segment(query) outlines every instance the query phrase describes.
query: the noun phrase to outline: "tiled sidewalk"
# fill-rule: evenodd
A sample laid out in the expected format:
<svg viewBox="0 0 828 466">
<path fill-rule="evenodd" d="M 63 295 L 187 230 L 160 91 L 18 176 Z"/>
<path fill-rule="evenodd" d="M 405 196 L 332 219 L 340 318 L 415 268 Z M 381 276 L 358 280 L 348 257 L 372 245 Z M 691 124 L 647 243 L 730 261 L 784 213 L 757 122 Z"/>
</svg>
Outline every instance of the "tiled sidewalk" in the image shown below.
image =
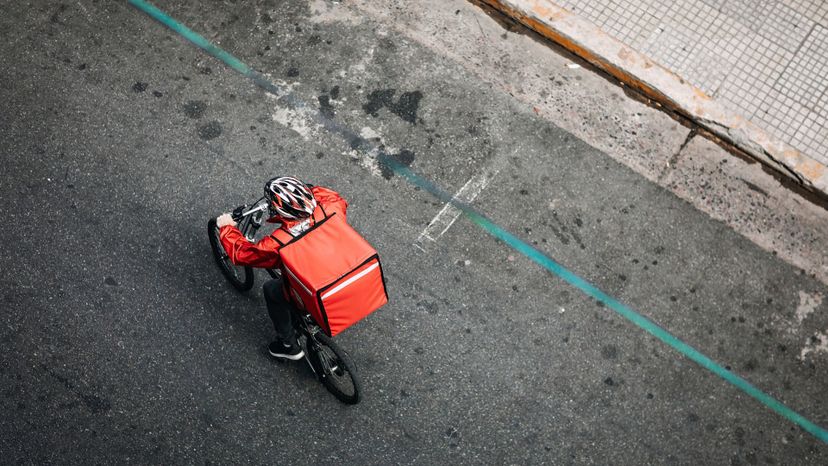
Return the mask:
<svg viewBox="0 0 828 466">
<path fill-rule="evenodd" d="M 555 0 L 559 5 L 590 21 L 618 39 L 648 56 L 738 112 L 777 137 L 828 166 L 828 0 L 629 0 Z"/>
</svg>

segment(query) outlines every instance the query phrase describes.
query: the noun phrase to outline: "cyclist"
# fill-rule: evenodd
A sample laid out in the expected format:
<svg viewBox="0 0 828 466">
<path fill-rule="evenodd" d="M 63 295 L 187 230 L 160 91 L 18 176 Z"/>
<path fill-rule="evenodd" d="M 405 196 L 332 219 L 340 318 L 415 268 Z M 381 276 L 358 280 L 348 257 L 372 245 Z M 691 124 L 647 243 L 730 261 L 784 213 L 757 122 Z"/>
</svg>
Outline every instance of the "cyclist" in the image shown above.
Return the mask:
<svg viewBox="0 0 828 466">
<path fill-rule="evenodd" d="M 281 224 L 278 228 L 287 232 L 292 236 L 296 236 L 313 226 L 320 212 L 326 217 L 335 213 L 345 219 L 348 204 L 337 192 L 323 187 L 306 184 L 294 177 L 284 176 L 271 179 L 265 184 L 264 191 L 268 203 L 270 217 L 267 222 Z M 217 224 L 220 229 L 220 239 L 232 262 L 236 265 L 271 269 L 278 268 L 281 262 L 279 252 L 280 244 L 273 236 L 268 236 L 255 243 L 249 242 L 236 226 L 231 214 L 225 213 L 217 218 Z M 298 343 L 291 319 L 291 304 L 287 297 L 288 291 L 280 279 L 272 279 L 263 284 L 263 292 L 268 312 L 277 334 L 277 339 L 269 344 L 268 349 L 271 356 L 282 359 L 298 360 L 303 357 L 304 353 Z"/>
</svg>

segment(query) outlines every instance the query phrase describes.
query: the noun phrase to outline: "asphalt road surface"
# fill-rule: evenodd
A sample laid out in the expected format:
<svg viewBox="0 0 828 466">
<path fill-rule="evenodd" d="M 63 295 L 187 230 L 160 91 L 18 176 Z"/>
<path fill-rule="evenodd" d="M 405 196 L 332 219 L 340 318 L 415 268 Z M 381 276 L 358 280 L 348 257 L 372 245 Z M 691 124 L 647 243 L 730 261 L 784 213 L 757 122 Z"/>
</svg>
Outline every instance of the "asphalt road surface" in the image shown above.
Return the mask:
<svg viewBox="0 0 828 466">
<path fill-rule="evenodd" d="M 4 2 L 0 16 L 0 212 L 4 227 L 0 327 L 0 457 L 3 463 L 550 464 L 828 464 L 827 444 L 564 280 L 434 195 L 433 190 L 454 194 L 493 222 L 817 425 L 828 427 L 828 352 L 820 349 L 818 335 L 828 327 L 828 288 L 562 130 L 537 117 L 531 109 L 481 83 L 451 61 L 400 37 L 376 20 L 323 20 L 307 1 L 158 2 L 164 11 L 256 70 L 283 94 L 273 95 L 125 2 Z M 362 404 L 345 407 L 328 394 L 303 363 L 280 364 L 270 360 L 265 347 L 273 336 L 259 287 L 244 296 L 227 286 L 213 262 L 205 230 L 207 219 L 259 196 L 265 179 L 287 173 L 340 191 L 350 201 L 349 220 L 382 254 L 391 303 L 336 338 L 355 358 L 366 389 Z M 399 175 L 401 166 L 417 174 L 414 180 Z"/>
</svg>

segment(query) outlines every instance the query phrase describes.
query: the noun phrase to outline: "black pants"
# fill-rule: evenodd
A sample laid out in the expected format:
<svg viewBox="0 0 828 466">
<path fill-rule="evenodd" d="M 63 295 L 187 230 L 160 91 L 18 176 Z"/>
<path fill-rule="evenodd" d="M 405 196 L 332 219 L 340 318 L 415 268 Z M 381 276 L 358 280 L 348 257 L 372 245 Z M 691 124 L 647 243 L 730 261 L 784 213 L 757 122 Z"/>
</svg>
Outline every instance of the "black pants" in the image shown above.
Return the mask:
<svg viewBox="0 0 828 466">
<path fill-rule="evenodd" d="M 282 281 L 278 279 L 273 279 L 264 283 L 263 288 L 263 292 L 269 315 L 272 321 L 278 337 L 284 342 L 288 342 L 295 338 L 295 332 L 292 325 L 291 312 L 293 305 L 284 297 L 283 290 Z"/>
</svg>

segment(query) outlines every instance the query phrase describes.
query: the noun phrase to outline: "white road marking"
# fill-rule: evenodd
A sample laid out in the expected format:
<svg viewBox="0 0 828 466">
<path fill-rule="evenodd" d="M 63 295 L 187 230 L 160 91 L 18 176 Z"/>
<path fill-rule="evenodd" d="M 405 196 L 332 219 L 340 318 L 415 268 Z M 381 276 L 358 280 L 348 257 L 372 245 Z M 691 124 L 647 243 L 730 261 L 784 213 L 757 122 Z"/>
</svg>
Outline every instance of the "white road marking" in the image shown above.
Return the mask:
<svg viewBox="0 0 828 466">
<path fill-rule="evenodd" d="M 319 125 L 313 124 L 311 120 L 298 111 L 285 107 L 277 107 L 271 115 L 272 120 L 283 126 L 287 127 L 299 134 L 306 142 L 316 138 L 321 128 Z"/>
<path fill-rule="evenodd" d="M 800 304 L 796 310 L 796 318 L 799 324 L 800 324 L 822 303 L 823 297 L 821 293 L 816 293 L 810 294 L 803 291 L 799 291 Z"/>
<path fill-rule="evenodd" d="M 366 126 L 366 127 L 361 128 L 360 133 L 361 137 L 367 140 L 382 140 L 381 134 L 372 128 Z"/>
<path fill-rule="evenodd" d="M 421 233 L 417 239 L 416 244 L 421 246 L 424 240 L 428 240 L 436 242 L 452 225 L 462 213 L 460 210 L 447 202 Z M 465 203 L 471 203 L 483 190 L 489 184 L 490 178 L 485 174 L 480 174 L 474 176 L 467 181 L 453 197 L 456 200 Z"/>
<path fill-rule="evenodd" d="M 315 23 L 325 24 L 338 23 L 343 23 L 351 25 L 357 25 L 363 23 L 366 19 L 356 14 L 349 8 L 344 7 L 339 1 L 321 0 L 313 0 L 310 4 L 310 10 L 312 14 L 308 19 Z M 278 16 L 281 13 L 275 8 L 272 15 Z"/>
<path fill-rule="evenodd" d="M 292 93 L 292 88 L 299 83 L 288 83 L 270 78 L 274 82 L 286 91 L 279 96 L 267 94 L 271 99 L 277 102 L 271 114 L 271 119 L 281 125 L 291 129 L 307 141 L 318 140 L 325 131 L 324 127 L 317 122 L 316 115 L 316 109 L 306 106 L 298 108 L 292 108 L 280 105 L 278 101 L 279 97 Z M 356 161 L 371 174 L 376 177 L 382 177 L 382 171 L 377 160 L 379 153 L 379 148 L 373 148 L 366 152 L 361 152 L 355 149 L 344 150 L 342 154 Z M 363 127 L 360 132 L 361 137 L 372 142 L 378 142 L 383 143 L 383 137 L 381 133 L 369 127 Z M 388 153 L 395 153 L 397 149 L 387 145 L 384 150 Z"/>
<path fill-rule="evenodd" d="M 808 337 L 798 357 L 799 361 L 804 361 L 807 355 L 811 355 L 811 359 L 820 353 L 828 353 L 828 329 L 824 332 L 817 331 L 813 335 Z M 798 324 L 800 324 L 822 304 L 823 296 L 821 293 L 807 293 L 803 291 L 799 291 L 800 302 L 796 310 L 795 316 Z"/>
<path fill-rule="evenodd" d="M 382 177 L 382 171 L 377 160 L 379 153 L 378 149 L 372 149 L 366 153 L 362 153 L 355 149 L 343 152 L 343 155 L 349 157 L 358 163 L 373 176 L 378 177 Z"/>
<path fill-rule="evenodd" d="M 264 74 L 283 91 L 278 95 L 267 94 L 278 103 L 270 115 L 272 120 L 293 130 L 307 141 L 317 138 L 324 128 L 316 122 L 316 110 L 307 106 L 292 108 L 278 104 L 279 98 L 292 93 L 293 89 L 298 83 L 288 83 Z M 476 175 L 469 179 L 453 198 L 458 201 L 469 204 L 473 202 L 506 163 L 509 156 L 518 153 L 520 149 L 516 147 L 513 151 L 500 153 L 494 159 L 490 167 L 481 174 Z M 436 242 L 455 222 L 462 212 L 447 202 L 418 237 L 415 246 L 424 251 L 423 244 L 425 240 Z M 343 151 L 343 155 L 353 159 L 374 176 L 379 177 L 383 175 L 377 160 L 379 149 L 374 148 L 365 153 L 355 149 Z M 360 129 L 360 136 L 366 140 L 383 144 L 384 137 L 379 131 L 367 126 Z M 385 146 L 386 153 L 394 153 L 396 148 Z M 370 49 L 368 56 L 369 62 L 374 51 Z"/>
<path fill-rule="evenodd" d="M 493 178 L 508 164 L 509 157 L 522 153 L 523 147 L 518 144 L 509 151 L 504 151 L 496 154 L 490 165 L 483 172 L 472 177 L 463 185 L 452 198 L 466 204 L 471 204 L 490 183 Z M 435 242 L 444 235 L 460 216 L 462 211 L 447 202 L 421 233 L 413 245 L 424 252 L 426 241 Z M 508 129 L 494 126 L 491 136 L 495 140 L 501 140 L 503 135 L 499 134 Z"/>
<path fill-rule="evenodd" d="M 271 115 L 271 119 L 275 122 L 281 125 L 289 128 L 301 136 L 305 141 L 315 140 L 324 128 L 316 122 L 315 117 L 316 109 L 305 106 L 298 108 L 292 108 L 281 105 L 278 101 L 282 97 L 293 93 L 293 89 L 300 83 L 296 82 L 290 83 L 284 81 L 275 79 L 268 74 L 264 74 L 268 79 L 279 87 L 281 92 L 278 96 L 267 92 L 266 96 L 277 103 Z"/>
<path fill-rule="evenodd" d="M 804 361 L 807 354 L 812 354 L 812 358 L 819 353 L 828 353 L 828 329 L 824 332 L 816 332 L 812 337 L 808 337 L 805 345 L 802 349 L 798 358 L 800 361 Z"/>
</svg>

